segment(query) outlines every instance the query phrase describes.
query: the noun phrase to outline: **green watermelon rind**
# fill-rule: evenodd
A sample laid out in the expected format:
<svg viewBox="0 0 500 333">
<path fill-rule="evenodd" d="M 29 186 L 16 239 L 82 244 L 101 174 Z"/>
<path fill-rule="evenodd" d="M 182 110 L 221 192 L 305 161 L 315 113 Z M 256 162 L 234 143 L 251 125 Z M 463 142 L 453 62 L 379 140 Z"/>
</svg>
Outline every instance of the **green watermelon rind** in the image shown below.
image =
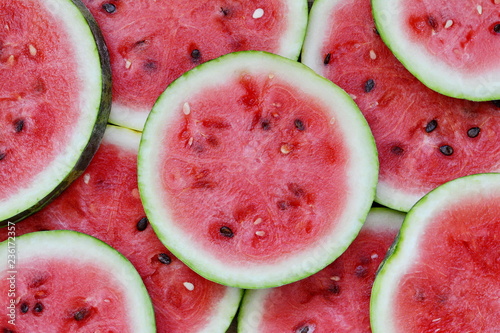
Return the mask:
<svg viewBox="0 0 500 333">
<path fill-rule="evenodd" d="M 0 203 L 0 227 L 4 227 L 8 224 L 18 222 L 41 209 L 50 202 L 69 186 L 85 170 L 99 146 L 105 131 L 111 108 L 111 70 L 107 48 L 100 30 L 92 15 L 80 0 L 51 0 L 46 2 L 47 7 L 55 14 L 67 20 L 65 24 L 70 25 L 75 29 L 81 28 L 81 33 L 73 38 L 79 43 L 79 57 L 92 63 L 93 68 L 99 68 L 99 73 L 95 72 L 99 79 L 89 83 L 90 92 L 94 97 L 85 98 L 87 116 L 84 124 L 85 128 L 78 128 L 79 136 L 73 137 L 73 144 L 66 153 L 66 157 L 57 161 L 57 165 L 52 168 L 59 170 L 55 176 L 54 172 L 40 175 L 29 190 L 18 194 L 18 198 L 9 200 L 5 203 Z M 82 72 L 91 71 L 87 68 L 81 68 Z M 49 183 L 43 187 L 39 184 Z"/>
<path fill-rule="evenodd" d="M 452 68 L 437 56 L 431 56 L 424 46 L 414 43 L 404 34 L 405 28 L 401 20 L 402 0 L 371 0 L 372 10 L 377 29 L 383 41 L 402 64 L 409 71 L 421 82 L 429 88 L 441 94 L 456 98 L 477 101 L 487 101 L 500 99 L 500 67 L 494 70 L 474 75 L 468 75 L 461 73 L 459 68 Z"/>
<path fill-rule="evenodd" d="M 444 209 L 450 209 L 454 203 L 468 197 L 477 195 L 485 197 L 496 190 L 496 195 L 500 197 L 500 173 L 481 173 L 460 177 L 443 184 L 432 190 L 419 200 L 408 212 L 397 236 L 380 266 L 373 285 L 370 303 L 370 320 L 373 333 L 394 333 L 398 332 L 391 314 L 391 300 L 396 292 L 398 280 L 410 267 L 412 263 L 412 258 L 418 258 L 419 237 L 424 234 L 427 226 L 431 224 L 434 213 Z"/>
<path fill-rule="evenodd" d="M 72 261 L 77 265 L 89 265 L 101 267 L 111 273 L 116 283 L 120 284 L 125 294 L 129 314 L 132 321 L 130 332 L 152 333 L 156 332 L 154 310 L 149 295 L 140 275 L 130 261 L 116 250 L 104 242 L 92 236 L 80 232 L 67 230 L 52 230 L 50 231 L 40 231 L 28 233 L 0 243 L 0 254 L 5 259 L 15 248 L 15 267 L 22 267 L 24 262 L 58 259 Z M 2 270 L 7 271 L 7 265 Z M 57 297 L 64 297 L 63 294 Z"/>
<path fill-rule="evenodd" d="M 263 303 L 272 292 L 273 288 L 266 289 L 245 290 L 238 316 L 238 333 L 249 333 L 258 331 L 260 328 L 259 326 L 265 311 L 263 307 Z M 379 230 L 398 230 L 406 214 L 399 211 L 397 211 L 384 207 L 372 207 L 364 224 L 362 229 Z M 301 314 L 297 313 L 298 317 Z"/>
<path fill-rule="evenodd" d="M 188 266 L 203 277 L 221 284 L 238 288 L 249 289 L 272 287 L 292 282 L 310 275 L 322 269 L 338 257 L 356 236 L 363 224 L 373 202 L 378 178 L 378 158 L 375 142 L 367 123 L 357 106 L 347 93 L 330 81 L 318 75 L 308 67 L 300 63 L 281 56 L 261 51 L 242 51 L 229 54 L 207 62 L 189 71 L 172 83 L 160 97 L 150 113 L 143 132 L 138 160 L 138 169 L 139 189 L 146 213 L 155 231 L 160 239 L 171 252 Z M 255 265 L 228 269 L 227 263 L 218 262 L 217 258 L 211 258 L 193 242 L 189 240 L 170 218 L 168 209 L 164 207 L 158 194 L 162 191 L 155 188 L 162 182 L 155 177 L 158 144 L 157 136 L 170 113 L 163 110 L 168 105 L 172 105 L 189 96 L 185 85 L 192 85 L 200 89 L 202 83 L 224 83 L 224 75 L 230 72 L 226 69 L 233 66 L 239 71 L 259 67 L 267 61 L 273 63 L 275 73 L 285 65 L 287 74 L 296 79 L 308 93 L 315 94 L 321 92 L 323 97 L 331 104 L 345 107 L 346 112 L 336 116 L 336 123 L 342 123 L 348 140 L 347 145 L 352 148 L 351 153 L 355 155 L 352 170 L 356 175 L 350 174 L 349 181 L 352 191 L 358 191 L 357 200 L 350 200 L 341 220 L 341 230 L 336 230 L 344 236 L 329 235 L 306 252 L 282 262 L 265 265 Z M 245 67 L 238 65 L 234 64 L 245 64 Z M 285 72 L 282 68 L 280 73 Z"/>
</svg>

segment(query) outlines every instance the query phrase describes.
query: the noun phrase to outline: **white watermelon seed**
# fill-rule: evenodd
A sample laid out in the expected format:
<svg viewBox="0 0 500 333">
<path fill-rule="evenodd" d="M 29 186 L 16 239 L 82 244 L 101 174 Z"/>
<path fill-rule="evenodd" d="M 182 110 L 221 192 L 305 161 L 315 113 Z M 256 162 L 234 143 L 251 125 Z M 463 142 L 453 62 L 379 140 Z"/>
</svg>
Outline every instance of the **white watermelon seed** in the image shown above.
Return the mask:
<svg viewBox="0 0 500 333">
<path fill-rule="evenodd" d="M 28 45 L 29 51 L 29 52 L 32 56 L 36 56 L 37 52 L 37 49 L 31 44 Z"/>
<path fill-rule="evenodd" d="M 370 57 L 373 61 L 374 60 L 378 57 L 377 56 L 374 50 L 370 50 Z"/>
<path fill-rule="evenodd" d="M 264 13 L 264 10 L 261 8 L 257 8 L 254 12 L 252 16 L 255 20 L 256 19 L 263 17 Z"/>
<path fill-rule="evenodd" d="M 338 276 L 332 276 L 330 279 L 334 281 L 338 281 L 336 282 L 340 281 L 340 277 Z"/>
<path fill-rule="evenodd" d="M 183 106 L 183 112 L 185 115 L 189 115 L 191 111 L 190 106 L 188 102 L 185 102 Z"/>
<path fill-rule="evenodd" d="M 270 79 L 272 79 L 276 76 L 275 75 L 271 73 L 271 74 L 268 75 L 269 80 Z"/>
<path fill-rule="evenodd" d="M 261 237 L 264 236 L 265 236 L 265 231 L 256 231 L 255 233 L 256 235 Z"/>
<path fill-rule="evenodd" d="M 103 301 L 107 303 L 108 303 L 112 302 L 108 299 L 104 299 Z"/>
<path fill-rule="evenodd" d="M 194 285 L 192 283 L 188 282 L 184 282 L 183 284 L 186 289 L 190 291 L 193 291 L 194 289 Z"/>
<path fill-rule="evenodd" d="M 449 19 L 448 19 L 445 24 L 444 28 L 446 29 L 451 27 L 453 24 L 453 20 Z"/>
<path fill-rule="evenodd" d="M 442 318 L 436 318 L 432 320 L 432 322 L 436 322 L 441 321 Z"/>
<path fill-rule="evenodd" d="M 125 59 L 125 68 L 128 69 L 131 67 L 131 62 L 127 59 Z"/>
<path fill-rule="evenodd" d="M 371 255 L 372 260 L 373 259 L 374 259 L 378 258 L 378 254 L 374 253 Z"/>
<path fill-rule="evenodd" d="M 194 139 L 193 137 L 190 137 L 188 141 L 188 145 L 191 146 L 192 146 Z"/>
<path fill-rule="evenodd" d="M 83 180 L 85 184 L 88 184 L 91 176 L 89 175 L 91 174 L 86 173 L 85 175 L 84 173 Z"/>
<path fill-rule="evenodd" d="M 286 143 L 282 145 L 280 149 L 281 153 L 285 154 L 289 154 L 292 150 L 292 146 Z"/>
<path fill-rule="evenodd" d="M 13 64 L 14 66 L 15 59 L 14 55 L 10 55 L 7 60 L 7 64 L 12 66 Z"/>
<path fill-rule="evenodd" d="M 258 225 L 258 224 L 262 223 L 263 219 L 262 221 L 262 218 L 258 217 L 260 218 L 257 218 L 254 222 L 253 221 L 254 225 Z"/>
<path fill-rule="evenodd" d="M 483 10 L 481 5 L 477 5 L 477 10 L 480 15 L 481 15 Z"/>
</svg>

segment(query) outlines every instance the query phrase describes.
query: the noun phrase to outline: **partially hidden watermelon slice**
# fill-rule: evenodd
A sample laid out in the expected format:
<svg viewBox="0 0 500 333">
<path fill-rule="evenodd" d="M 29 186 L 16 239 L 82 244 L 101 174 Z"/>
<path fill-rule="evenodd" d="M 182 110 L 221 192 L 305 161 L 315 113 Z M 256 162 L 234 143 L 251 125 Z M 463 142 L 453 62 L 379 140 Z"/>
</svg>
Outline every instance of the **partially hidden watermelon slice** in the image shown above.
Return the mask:
<svg viewBox="0 0 500 333">
<path fill-rule="evenodd" d="M 300 53 L 307 23 L 308 8 L 306 0 L 255 0 L 251 1 L 231 0 L 216 1 L 212 0 L 176 0 L 172 1 L 140 0 L 83 0 L 93 14 L 101 28 L 110 51 L 113 79 L 113 101 L 110 122 L 141 131 L 148 114 L 157 98 L 172 81 L 188 70 L 201 63 L 227 53 L 245 50 L 260 50 L 270 52 L 297 59 Z"/>
<path fill-rule="evenodd" d="M 405 215 L 403 213 L 384 208 L 372 208 L 360 232 L 357 237 L 343 254 L 331 264 L 319 272 L 305 279 L 281 287 L 265 289 L 246 290 L 238 318 L 238 332 L 295 332 L 300 333 L 321 332 L 370 333 L 369 306 L 372 283 L 375 277 L 375 273 L 390 246 L 394 240 Z"/>
<path fill-rule="evenodd" d="M 479 101 L 496 100 L 500 99 L 500 2 L 496 0 L 468 1 L 456 0 L 415 1 L 411 0 L 372 0 L 373 12 L 378 31 L 387 45 L 409 71 L 430 88 L 448 96 Z"/>
<path fill-rule="evenodd" d="M 123 256 L 106 244 L 90 236 L 77 232 L 65 231 L 46 231 L 27 234 L 19 237 L 13 236 L 0 244 L 0 256 L 6 260 L 0 271 L 0 299 L 3 309 L 0 319 L 1 332 L 32 332 L 43 333 L 66 332 L 94 332 L 151 333 L 156 332 L 153 308 L 145 287 L 139 275 L 132 264 Z M 15 235 L 15 225 L 9 225 L 10 232 Z"/>
<path fill-rule="evenodd" d="M 196 67 L 171 84 L 158 100 L 149 117 L 143 132 L 139 155 L 139 187 L 146 213 L 159 237 L 173 253 L 200 274 L 219 283 L 244 288 L 270 287 L 294 281 L 316 272 L 331 262 L 346 249 L 360 229 L 371 206 L 377 179 L 378 164 L 375 146 L 368 125 L 352 99 L 339 88 L 296 61 L 261 51 L 243 51 L 224 56 Z"/>
<path fill-rule="evenodd" d="M 86 167 L 98 146 L 104 132 L 110 109 L 110 69 L 105 46 L 99 31 L 89 12 L 81 3 L 64 0 L 41 1 L 37 0 L 14 0 L 0 2 L 0 107 L 1 111 L 0 126 L 0 213 L 0 225 L 18 221 L 42 207 L 71 183 Z"/>
<path fill-rule="evenodd" d="M 311 10 L 310 21 L 302 55 L 302 61 L 320 74 L 333 81 L 348 92 L 360 108 L 369 124 L 377 144 L 380 163 L 380 173 L 376 201 L 384 205 L 398 210 L 407 211 L 424 195 L 434 188 L 452 179 L 471 174 L 500 171 L 500 102 L 474 102 L 447 97 L 427 88 L 402 66 L 382 41 L 374 24 L 369 0 L 316 0 Z"/>
<path fill-rule="evenodd" d="M 499 259 L 500 249 L 500 174 L 491 173 L 467 176 L 448 182 L 432 191 L 416 204 L 407 214 L 396 242 L 390 251 L 375 279 L 371 304 L 371 318 L 373 333 L 464 332 L 498 332 L 500 325 L 500 263 Z"/>
<path fill-rule="evenodd" d="M 61 195 L 42 210 L 15 225 L 15 234 L 19 236 L 26 233 L 44 230 L 66 229 L 78 231 L 94 236 L 112 246 L 130 260 L 140 274 L 149 293 L 154 307 L 158 333 L 192 332 L 225 332 L 235 314 L 242 295 L 242 290 L 227 287 L 216 284 L 201 277 L 186 266 L 166 249 L 156 236 L 148 222 L 141 203 L 137 186 L 137 152 L 141 134 L 124 128 L 108 125 L 101 146 L 83 175 L 79 178 Z M 10 234 L 8 228 L 2 228 L 0 232 L 0 240 L 6 240 Z"/>
</svg>

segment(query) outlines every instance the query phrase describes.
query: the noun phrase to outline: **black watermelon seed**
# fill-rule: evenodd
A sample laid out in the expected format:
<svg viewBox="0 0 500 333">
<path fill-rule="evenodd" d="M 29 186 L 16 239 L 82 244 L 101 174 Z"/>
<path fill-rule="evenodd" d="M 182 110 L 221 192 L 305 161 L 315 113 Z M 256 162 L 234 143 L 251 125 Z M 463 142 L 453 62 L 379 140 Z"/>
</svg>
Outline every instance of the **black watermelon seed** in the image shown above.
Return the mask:
<svg viewBox="0 0 500 333">
<path fill-rule="evenodd" d="M 468 137 L 473 138 L 474 138 L 478 136 L 480 132 L 480 128 L 478 127 L 474 127 L 470 128 L 467 132 Z"/>
<path fill-rule="evenodd" d="M 225 16 L 228 16 L 230 12 L 229 9 L 221 7 L 220 9 L 221 13 Z"/>
<path fill-rule="evenodd" d="M 500 100 L 494 100 L 490 102 L 494 103 L 492 104 L 495 106 L 499 108 L 500 108 Z"/>
<path fill-rule="evenodd" d="M 267 130 L 266 131 L 271 129 L 270 121 L 268 120 L 264 120 L 261 122 L 261 126 L 263 130 Z"/>
<path fill-rule="evenodd" d="M 136 227 L 138 231 L 143 231 L 147 228 L 148 224 L 148 219 L 147 217 L 143 217 L 137 222 Z"/>
<path fill-rule="evenodd" d="M 44 308 L 43 304 L 39 303 L 36 303 L 33 309 L 33 311 L 37 313 L 41 313 L 42 312 Z"/>
<path fill-rule="evenodd" d="M 367 276 L 368 274 L 368 269 L 364 266 L 360 265 L 355 268 L 355 272 L 354 272 L 357 277 L 362 278 Z"/>
<path fill-rule="evenodd" d="M 310 329 L 309 326 L 305 325 L 307 326 L 303 326 L 297 329 L 296 332 L 297 333 L 308 333 Z"/>
<path fill-rule="evenodd" d="M 447 145 L 442 145 L 444 146 L 439 147 L 440 152 L 445 155 L 447 156 L 451 156 L 453 153 L 453 148 L 451 146 Z"/>
<path fill-rule="evenodd" d="M 27 313 L 29 311 L 29 307 L 28 303 L 24 302 L 23 302 L 20 307 L 21 313 Z"/>
<path fill-rule="evenodd" d="M 432 29 L 436 29 L 437 27 L 437 23 L 434 17 L 433 16 L 429 16 L 427 22 Z"/>
<path fill-rule="evenodd" d="M 7 328 L 3 328 L 3 333 L 14 333 L 16 332 L 12 330 Z"/>
<path fill-rule="evenodd" d="M 375 86 L 375 81 L 372 79 L 370 79 L 366 81 L 364 87 L 364 91 L 368 93 L 369 92 L 373 90 Z"/>
<path fill-rule="evenodd" d="M 6 157 L 6 153 L 5 152 L 1 152 L 0 150 L 0 161 L 4 159 Z"/>
<path fill-rule="evenodd" d="M 81 321 L 85 319 L 90 313 L 88 309 L 84 308 L 81 309 L 74 313 L 73 318 L 77 321 Z"/>
<path fill-rule="evenodd" d="M 281 210 L 287 210 L 290 206 L 290 202 L 283 200 L 282 201 L 278 201 L 277 203 L 277 207 Z"/>
<path fill-rule="evenodd" d="M 158 255 L 158 259 L 162 264 L 169 265 L 172 261 L 171 257 L 167 254 L 165 253 L 161 253 Z"/>
<path fill-rule="evenodd" d="M 158 67 L 158 63 L 156 61 L 152 60 L 147 60 L 144 64 L 143 66 L 144 68 L 147 72 L 151 72 L 156 71 Z"/>
<path fill-rule="evenodd" d="M 190 52 L 192 53 L 190 54 L 193 59 L 199 59 L 201 57 L 201 53 L 198 49 L 194 49 Z"/>
<path fill-rule="evenodd" d="M 114 4 L 110 3 L 105 3 L 102 5 L 102 9 L 107 12 L 107 13 L 112 14 L 116 12 L 116 6 Z"/>
<path fill-rule="evenodd" d="M 234 235 L 233 231 L 228 227 L 226 226 L 224 226 L 220 228 L 219 231 L 223 236 L 228 238 L 232 238 Z"/>
<path fill-rule="evenodd" d="M 500 34 L 500 23 L 495 23 L 492 29 L 494 33 L 499 34 Z"/>
<path fill-rule="evenodd" d="M 398 146 L 394 146 L 391 148 L 391 152 L 397 155 L 402 155 L 404 152 L 403 148 L 402 148 Z"/>
<path fill-rule="evenodd" d="M 429 133 L 433 131 L 437 128 L 438 122 L 437 124 L 437 120 L 434 119 L 432 120 L 426 125 L 425 130 L 428 134 Z"/>
<path fill-rule="evenodd" d="M 376 35 L 380 35 L 378 29 L 375 27 L 374 26 L 373 31 Z"/>
<path fill-rule="evenodd" d="M 324 59 L 323 63 L 326 65 L 330 63 L 331 57 L 331 53 L 327 53 Z"/>
<path fill-rule="evenodd" d="M 15 132 L 18 133 L 22 131 L 25 123 L 23 119 L 18 119 L 13 122 Z"/>
<path fill-rule="evenodd" d="M 294 122 L 295 127 L 300 131 L 304 131 L 305 129 L 305 125 L 301 119 L 295 119 Z"/>
<path fill-rule="evenodd" d="M 341 291 L 341 289 L 339 285 L 338 284 L 334 284 L 327 290 L 330 292 L 335 295 L 339 295 Z"/>
</svg>

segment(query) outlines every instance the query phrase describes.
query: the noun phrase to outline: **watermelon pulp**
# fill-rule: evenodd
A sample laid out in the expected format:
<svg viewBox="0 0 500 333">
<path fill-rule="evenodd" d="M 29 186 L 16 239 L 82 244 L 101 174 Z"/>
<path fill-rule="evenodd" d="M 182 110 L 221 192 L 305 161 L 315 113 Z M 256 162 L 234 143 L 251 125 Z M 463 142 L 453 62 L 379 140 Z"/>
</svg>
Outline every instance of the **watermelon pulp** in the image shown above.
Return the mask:
<svg viewBox="0 0 500 333">
<path fill-rule="evenodd" d="M 376 182 L 377 161 L 372 138 L 367 125 L 352 100 L 342 91 L 301 64 L 279 56 L 257 51 L 246 51 L 224 56 L 191 70 L 167 89 L 153 109 L 143 133 L 139 158 L 139 186 L 147 214 L 160 238 L 178 257 L 204 276 L 224 284 L 253 288 L 285 283 L 285 279 L 312 273 L 343 251 L 359 228 L 372 202 L 373 187 Z"/>
<path fill-rule="evenodd" d="M 500 296 L 500 263 L 498 259 L 500 244 L 498 238 L 500 209 L 500 174 L 480 174 L 460 178 L 446 183 L 432 191 L 412 208 L 403 223 L 398 241 L 383 265 L 375 281 L 372 305 L 374 332 L 466 332 L 496 332 L 500 326 L 498 315 L 500 308 L 498 300 Z"/>
<path fill-rule="evenodd" d="M 250 290 L 246 291 L 238 319 L 238 325 L 241 332 L 325 332 L 335 328 L 335 332 L 371 332 L 369 320 L 369 307 L 370 293 L 375 273 L 387 250 L 394 240 L 405 214 L 384 208 L 374 208 L 370 212 L 364 225 L 357 237 L 343 254 L 331 264 L 319 272 L 305 279 L 283 286 L 270 289 Z"/>
<path fill-rule="evenodd" d="M 246 1 L 227 0 L 223 1 L 203 0 L 190 1 L 182 0 L 159 2 L 151 0 L 115 1 L 99 1 L 83 0 L 100 25 L 110 52 L 113 77 L 113 104 L 110 121 L 117 124 L 141 130 L 148 114 L 156 99 L 171 82 L 186 71 L 201 63 L 230 52 L 250 49 L 268 51 L 296 59 L 300 52 L 307 21 L 307 2 L 303 0 L 266 0 Z"/>
<path fill-rule="evenodd" d="M 241 294 L 239 290 L 228 288 L 205 280 L 184 265 L 163 246 L 148 223 L 143 210 L 137 187 L 136 163 L 140 134 L 123 128 L 108 126 L 103 141 L 88 168 L 66 191 L 41 211 L 27 218 L 16 225 L 16 235 L 43 230 L 68 229 L 86 233 L 98 238 L 112 246 L 129 259 L 142 277 L 154 305 L 158 332 L 194 332 L 203 328 L 227 327 L 236 310 Z M 8 238 L 8 229 L 3 227 L 0 231 L 0 241 Z"/>
<path fill-rule="evenodd" d="M 43 333 L 84 331 L 91 332 L 102 330 L 127 333 L 138 332 L 155 332 L 153 309 L 149 297 L 142 281 L 133 266 L 119 253 L 104 243 L 90 236 L 72 231 L 63 230 L 38 232 L 10 238 L 0 244 L 0 251 L 6 259 L 8 253 L 14 253 L 16 259 L 10 261 L 0 273 L 1 280 L 0 285 L 2 304 L 9 306 L 0 318 L 0 324 L 3 332 L 38 332 Z"/>
<path fill-rule="evenodd" d="M 380 163 L 380 172 L 376 201 L 391 208 L 406 211 L 421 197 L 436 186 L 455 178 L 470 174 L 500 170 L 500 104 L 491 102 L 480 103 L 446 97 L 427 88 L 401 65 L 379 37 L 373 21 L 369 0 L 317 0 L 313 6 L 302 58 L 304 63 L 343 88 L 353 97 L 369 123 L 377 145 Z"/>
<path fill-rule="evenodd" d="M 89 14 L 85 16 L 71 1 L 60 1 L 57 11 L 44 2 L 31 0 L 27 1 L 5 1 L 0 4 L 0 106 L 1 111 L 0 128 L 2 135 L 0 142 L 0 179 L 2 183 L 0 190 L 0 221 L 17 221 L 28 215 L 48 202 L 74 179 L 88 163 L 102 136 L 109 111 L 109 79 L 104 46 L 95 38 L 99 39 L 97 27 L 87 25 L 92 23 Z"/>
</svg>

